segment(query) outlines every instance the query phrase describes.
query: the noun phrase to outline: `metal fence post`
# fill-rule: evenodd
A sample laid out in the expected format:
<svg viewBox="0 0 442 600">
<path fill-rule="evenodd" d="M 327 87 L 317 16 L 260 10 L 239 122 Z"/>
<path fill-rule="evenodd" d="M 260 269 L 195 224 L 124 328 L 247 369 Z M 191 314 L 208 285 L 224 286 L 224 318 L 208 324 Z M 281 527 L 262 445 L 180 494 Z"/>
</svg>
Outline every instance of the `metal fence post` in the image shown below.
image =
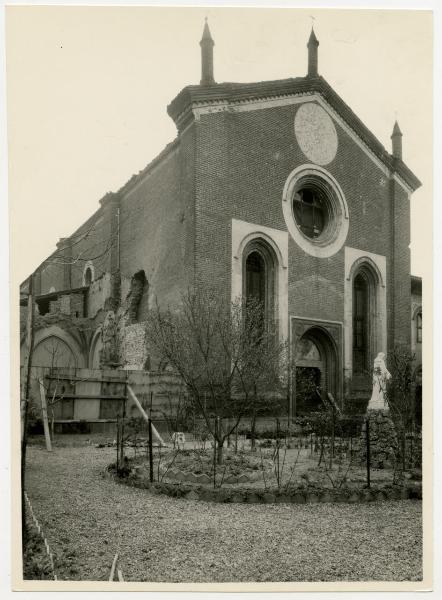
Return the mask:
<svg viewBox="0 0 442 600">
<path fill-rule="evenodd" d="M 151 484 L 154 480 L 153 461 L 153 453 L 152 426 L 152 422 L 151 417 L 149 414 L 148 425 L 148 433 L 149 455 L 149 462 L 150 480 Z"/>
<path fill-rule="evenodd" d="M 118 413 L 117 416 L 117 421 L 116 442 L 116 446 L 117 454 L 116 465 L 117 473 L 119 472 L 120 464 L 119 458 L 120 452 L 120 417 Z"/>
<path fill-rule="evenodd" d="M 214 419 L 214 437 L 213 458 L 213 481 L 214 489 L 216 486 L 216 474 L 217 452 L 217 448 L 218 426 L 218 421 L 216 417 Z"/>
<path fill-rule="evenodd" d="M 369 419 L 367 416 L 366 421 L 366 456 L 367 478 L 367 487 L 370 488 L 370 432 Z"/>
</svg>

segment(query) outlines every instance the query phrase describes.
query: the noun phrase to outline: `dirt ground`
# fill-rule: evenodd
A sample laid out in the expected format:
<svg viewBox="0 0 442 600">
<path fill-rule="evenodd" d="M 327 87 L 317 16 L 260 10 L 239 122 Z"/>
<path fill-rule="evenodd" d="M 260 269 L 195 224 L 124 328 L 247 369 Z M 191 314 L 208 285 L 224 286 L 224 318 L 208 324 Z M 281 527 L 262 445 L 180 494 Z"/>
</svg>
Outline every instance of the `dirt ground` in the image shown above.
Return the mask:
<svg viewBox="0 0 442 600">
<path fill-rule="evenodd" d="M 150 494 L 143 490 L 122 485 L 101 477 L 101 471 L 116 458 L 114 448 L 97 448 L 84 442 L 76 447 L 56 447 L 51 454 L 38 446 L 29 446 L 26 488 L 36 514 L 45 532 L 54 555 L 57 578 L 67 580 L 108 580 L 114 553 L 119 552 L 119 565 L 126 581 L 178 582 L 281 581 L 361 581 L 384 580 L 390 581 L 419 580 L 422 576 L 422 533 L 421 502 L 413 500 L 354 504 L 270 505 L 220 504 L 197 502 Z"/>
</svg>

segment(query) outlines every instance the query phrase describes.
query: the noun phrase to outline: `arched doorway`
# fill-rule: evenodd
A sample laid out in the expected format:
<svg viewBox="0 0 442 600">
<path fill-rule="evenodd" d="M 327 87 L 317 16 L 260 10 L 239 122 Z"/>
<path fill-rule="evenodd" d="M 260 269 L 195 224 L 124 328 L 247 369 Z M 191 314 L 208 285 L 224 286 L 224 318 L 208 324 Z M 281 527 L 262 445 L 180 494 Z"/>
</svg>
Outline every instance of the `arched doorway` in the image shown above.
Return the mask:
<svg viewBox="0 0 442 600">
<path fill-rule="evenodd" d="M 296 414 L 302 414 L 317 410 L 323 405 L 323 399 L 327 393 L 331 393 L 336 400 L 338 383 L 337 378 L 337 355 L 335 345 L 328 333 L 319 327 L 314 327 L 305 332 L 296 344 L 295 356 L 296 366 L 296 379 L 295 383 L 296 397 Z"/>
<path fill-rule="evenodd" d="M 33 355 L 33 366 L 44 367 L 49 367 L 56 370 L 52 374 L 57 373 L 57 369 L 75 368 L 78 364 L 73 350 L 66 341 L 55 335 L 50 335 L 38 343 L 35 347 Z M 60 399 L 53 404 L 51 403 L 48 408 L 50 418 L 57 420 L 72 420 L 74 417 L 74 399 L 70 397 Z M 49 398 L 54 394 L 67 394 L 69 395 L 74 393 L 74 385 L 70 382 L 60 379 L 58 381 L 55 374 L 55 378 L 49 381 L 49 386 L 47 389 L 47 395 Z"/>
</svg>

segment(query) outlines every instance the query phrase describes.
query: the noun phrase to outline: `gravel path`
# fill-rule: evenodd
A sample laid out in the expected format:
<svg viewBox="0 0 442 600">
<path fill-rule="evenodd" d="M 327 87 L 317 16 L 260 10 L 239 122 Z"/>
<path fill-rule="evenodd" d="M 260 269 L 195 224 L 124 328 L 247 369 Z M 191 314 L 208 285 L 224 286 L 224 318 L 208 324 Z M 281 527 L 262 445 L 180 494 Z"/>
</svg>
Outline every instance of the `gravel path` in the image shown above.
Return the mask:
<svg viewBox="0 0 442 600">
<path fill-rule="evenodd" d="M 52 455 L 39 447 L 28 447 L 27 490 L 35 512 L 46 534 L 56 560 L 56 570 L 60 580 L 107 580 L 115 552 L 119 553 L 119 565 L 126 581 L 178 582 L 279 581 L 396 581 L 421 579 L 422 544 L 421 502 L 408 500 L 365 504 L 253 505 L 194 502 L 161 495 L 150 495 L 144 490 L 121 485 L 100 476 L 100 471 L 114 459 L 115 450 L 105 448 L 56 448 Z"/>
</svg>

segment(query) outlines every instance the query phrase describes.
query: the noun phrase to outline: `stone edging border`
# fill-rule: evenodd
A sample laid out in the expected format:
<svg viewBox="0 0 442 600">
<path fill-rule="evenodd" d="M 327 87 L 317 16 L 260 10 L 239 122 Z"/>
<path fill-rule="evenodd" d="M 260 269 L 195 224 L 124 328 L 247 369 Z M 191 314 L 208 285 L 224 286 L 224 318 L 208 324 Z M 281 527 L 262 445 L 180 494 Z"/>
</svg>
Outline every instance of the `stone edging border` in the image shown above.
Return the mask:
<svg viewBox="0 0 442 600">
<path fill-rule="evenodd" d="M 314 503 L 354 503 L 387 500 L 422 499 L 422 488 L 420 484 L 413 485 L 365 488 L 361 490 L 353 490 L 346 488 L 335 489 L 297 488 L 288 493 L 276 489 L 248 488 L 233 489 L 223 488 L 212 488 L 200 485 L 199 486 L 183 483 L 150 482 L 147 477 L 142 478 L 130 475 L 126 478 L 117 477 L 115 473 L 105 469 L 102 475 L 121 484 L 148 490 L 151 494 L 163 494 L 178 498 L 184 498 L 188 500 L 227 503 L 271 504 L 276 503 L 293 503 L 297 504 Z"/>
<path fill-rule="evenodd" d="M 213 481 L 211 477 L 205 473 L 200 474 L 196 474 L 190 471 L 185 471 L 175 468 L 162 471 L 162 475 L 168 479 L 175 480 L 180 483 L 186 483 L 209 484 Z M 224 484 L 251 483 L 257 481 L 258 479 L 262 480 L 262 476 L 260 472 L 258 472 L 251 474 L 242 474 L 238 476 L 230 475 L 225 478 L 223 482 Z M 136 465 L 133 469 L 137 470 Z"/>
</svg>

